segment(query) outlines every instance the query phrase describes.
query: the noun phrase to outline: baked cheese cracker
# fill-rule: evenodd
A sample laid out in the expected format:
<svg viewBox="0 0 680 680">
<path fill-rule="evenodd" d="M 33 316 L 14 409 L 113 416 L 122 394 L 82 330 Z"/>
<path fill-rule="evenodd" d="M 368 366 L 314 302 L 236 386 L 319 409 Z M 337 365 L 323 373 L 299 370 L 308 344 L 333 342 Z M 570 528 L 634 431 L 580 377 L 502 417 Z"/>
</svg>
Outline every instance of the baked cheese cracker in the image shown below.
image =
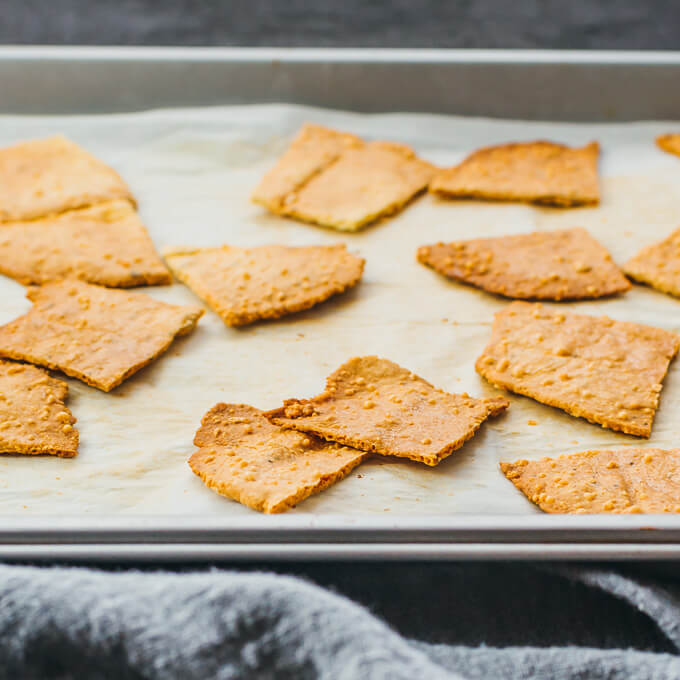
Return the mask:
<svg viewBox="0 0 680 680">
<path fill-rule="evenodd" d="M 417 254 L 418 260 L 449 278 L 476 286 L 489 292 L 512 298 L 554 300 L 598 298 L 630 290 L 630 283 L 614 263 L 606 249 L 581 228 L 547 232 L 536 232 L 496 238 L 488 238 L 437 244 L 421 247 Z"/>
<path fill-rule="evenodd" d="M 144 285 L 167 284 L 171 282 L 170 274 L 157 254 L 145 228 L 131 204 L 124 200 L 116 200 L 35 220 L 20 222 L 8 222 L 0 227 L 0 272 L 15 279 L 24 285 L 39 284 L 66 278 L 77 278 L 88 282 L 110 287 L 130 287 Z"/>
<path fill-rule="evenodd" d="M 676 133 L 677 134 L 668 134 L 657 137 L 656 141 L 658 146 L 663 150 L 669 153 L 680 156 L 680 134 Z"/>
<path fill-rule="evenodd" d="M 45 370 L 29 365 L 0 360 L 0 453 L 35 454 L 48 454 L 64 457 L 73 457 L 77 455 L 79 437 L 78 432 L 73 426 L 76 420 L 64 403 L 68 392 L 68 387 L 66 383 L 51 377 Z"/>
<path fill-rule="evenodd" d="M 26 314 L 0 328 L 0 356 L 29 362 L 57 370 L 107 392 L 165 352 L 176 337 L 192 331 L 203 311 L 200 307 L 171 305 L 154 299 L 143 293 L 133 293 L 96 286 L 75 280 L 68 280 L 28 289 L 27 297 L 34 302 L 32 309 Z"/>
<path fill-rule="evenodd" d="M 593 142 L 582 148 L 574 148 L 546 141 L 509 144 L 480 149 L 469 156 L 460 165 L 438 172 L 430 184 L 430 191 L 444 198 L 466 198 L 537 203 L 562 207 L 598 204 L 600 199 L 597 168 L 599 153 L 599 143 Z"/>
<path fill-rule="evenodd" d="M 419 159 L 408 146 L 384 142 L 373 142 L 359 148 L 347 149 L 332 163 L 321 172 L 313 176 L 301 187 L 287 196 L 280 211 L 284 215 L 307 222 L 344 231 L 356 231 L 377 220 L 395 213 L 426 188 L 435 171 L 431 165 Z"/>
<path fill-rule="evenodd" d="M 262 319 L 273 319 L 309 308 L 357 284 L 362 275 L 364 260 L 347 252 L 344 244 L 329 246 L 292 247 L 273 245 L 247 249 L 228 246 L 189 250 L 170 250 L 165 255 L 166 261 L 176 276 L 212 307 L 229 326 L 240 326 Z"/>
<path fill-rule="evenodd" d="M 613 430 L 649 438 L 661 387 L 669 365 L 680 346 L 680 335 L 661 329 L 629 322 L 614 321 L 608 318 L 573 314 L 569 315 L 544 307 L 539 303 L 514 302 L 496 314 L 490 342 L 476 362 L 476 370 L 494 385 L 532 398 Z"/>
<path fill-rule="evenodd" d="M 409 458 L 430 465 L 436 465 L 471 438 L 488 417 L 504 411 L 509 405 L 505 398 L 475 399 L 465 394 L 451 394 L 435 388 L 423 379 L 390 361 L 373 356 L 352 358 L 328 377 L 325 392 L 311 399 L 290 399 L 285 401 L 283 407 L 265 414 L 277 425 L 309 433 L 359 449 L 387 455 Z"/>
<path fill-rule="evenodd" d="M 287 196 L 299 188 L 314 175 L 321 171 L 336 159 L 344 150 L 363 146 L 363 141 L 354 135 L 337 131 L 313 124 L 305 124 L 291 144 L 289 148 L 274 167 L 265 175 L 253 193 L 252 200 L 263 205 L 273 212 L 279 212 Z"/>
<path fill-rule="evenodd" d="M 544 511 L 550 513 L 655 513 L 680 512 L 680 449 L 669 450 L 630 448 L 619 450 L 597 450 L 532 461 L 524 460 L 500 464 L 501 470 L 513 484 Z"/>
<path fill-rule="evenodd" d="M 191 468 L 208 487 L 253 509 L 267 513 L 283 512 L 313 494 L 325 489 L 343 478 L 367 457 L 366 453 L 291 430 L 285 430 L 270 423 L 260 410 L 247 405 L 237 404 L 218 404 L 205 415 L 194 442 L 199 448 L 188 461 Z"/>
<path fill-rule="evenodd" d="M 625 263 L 624 270 L 629 277 L 641 283 L 647 284 L 663 292 L 680 297 L 680 228 L 661 241 L 644 248 L 637 254 Z"/>
<path fill-rule="evenodd" d="M 0 150 L 0 222 L 9 221 L 28 220 L 113 199 L 126 199 L 135 204 L 129 189 L 116 172 L 73 142 L 61 136 L 25 142 Z"/>
</svg>

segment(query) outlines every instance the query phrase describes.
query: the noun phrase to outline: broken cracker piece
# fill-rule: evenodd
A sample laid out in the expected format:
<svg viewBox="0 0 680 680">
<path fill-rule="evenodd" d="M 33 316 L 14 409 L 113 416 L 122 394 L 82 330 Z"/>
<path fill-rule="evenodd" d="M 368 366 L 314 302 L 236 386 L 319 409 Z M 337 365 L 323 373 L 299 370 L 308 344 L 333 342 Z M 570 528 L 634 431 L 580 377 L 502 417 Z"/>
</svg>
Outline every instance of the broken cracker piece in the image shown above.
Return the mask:
<svg viewBox="0 0 680 680">
<path fill-rule="evenodd" d="M 228 246 L 189 250 L 170 250 L 165 255 L 166 260 L 175 275 L 212 307 L 229 326 L 240 326 L 262 319 L 273 319 L 310 308 L 336 294 L 342 293 L 358 283 L 363 272 L 364 260 L 347 252 L 344 244 L 329 246 L 290 247 L 275 245 L 246 249 Z"/>
<path fill-rule="evenodd" d="M 352 358 L 329 376 L 323 393 L 309 400 L 288 399 L 282 407 L 264 414 L 277 425 L 319 435 L 325 439 L 368 451 L 420 461 L 428 465 L 436 465 L 471 438 L 486 419 L 505 410 L 509 404 L 505 398 L 475 399 L 465 395 L 450 394 L 436 388 L 418 376 L 390 361 L 373 356 Z"/>
<path fill-rule="evenodd" d="M 449 278 L 476 286 L 489 292 L 512 298 L 554 300 L 598 298 L 629 290 L 631 285 L 613 262 L 609 253 L 585 229 L 575 228 L 549 232 L 537 232 L 494 238 L 488 238 L 436 244 L 419 248 L 417 255 L 419 261 Z"/>
<path fill-rule="evenodd" d="M 73 142 L 62 136 L 55 136 L 49 138 L 32 140 L 9 147 L 0 149 L 0 222 L 8 221 L 29 220 L 114 199 L 126 199 L 134 205 L 134 200 L 128 187 L 116 172 Z"/>
<path fill-rule="evenodd" d="M 635 323 L 616 321 L 603 317 L 561 313 L 537 303 L 514 302 L 495 315 L 491 340 L 476 363 L 476 370 L 492 384 L 529 397 L 610 429 L 643 437 L 649 437 L 664 377 L 680 346 L 680 335 L 661 329 Z"/>
<path fill-rule="evenodd" d="M 277 163 L 263 178 L 253 194 L 252 200 L 266 207 L 273 212 L 279 212 L 287 196 L 299 188 L 313 176 L 321 171 L 336 159 L 345 149 L 362 147 L 365 143 L 355 135 L 340 132 L 310 123 L 304 125 L 287 150 Z"/>
<path fill-rule="evenodd" d="M 516 143 L 484 148 L 473 153 L 457 166 L 440 171 L 430 183 L 430 191 L 444 198 L 466 198 L 526 202 L 565 207 L 598 204 L 600 199 L 597 168 L 599 153 L 599 143 L 593 142 L 582 148 L 574 148 L 546 141 L 536 141 L 528 143 Z"/>
<path fill-rule="evenodd" d="M 28 289 L 27 296 L 33 303 L 32 310 L 0 328 L 0 356 L 29 362 L 57 370 L 107 392 L 165 352 L 176 337 L 192 331 L 203 312 L 201 308 L 194 306 L 179 306 L 157 301 L 145 294 L 109 289 L 75 280 L 68 280 Z"/>
<path fill-rule="evenodd" d="M 267 513 L 283 512 L 313 494 L 325 489 L 343 478 L 367 457 L 366 453 L 294 431 L 281 428 L 270 423 L 260 410 L 244 404 L 217 404 L 204 417 L 194 440 L 195 445 L 200 447 L 187 462 L 208 487 L 253 509 Z"/>
<path fill-rule="evenodd" d="M 623 268 L 626 274 L 635 281 L 649 285 L 665 293 L 680 297 L 680 229 L 673 232 L 664 240 L 646 247 L 625 263 Z"/>
<path fill-rule="evenodd" d="M 128 201 L 117 200 L 30 221 L 5 223 L 0 228 L 0 272 L 15 279 L 24 285 L 39 284 L 66 278 L 74 278 L 109 287 L 128 287 L 171 283 L 170 274 L 155 251 L 152 241 L 134 209 Z"/>
<path fill-rule="evenodd" d="M 668 134 L 657 137 L 656 142 L 661 149 L 669 153 L 680 156 L 680 134 L 677 133 L 673 134 Z"/>
<path fill-rule="evenodd" d="M 545 512 L 578 514 L 595 513 L 655 513 L 680 512 L 680 449 L 669 450 L 630 448 L 619 450 L 596 450 L 531 461 L 519 460 L 512 463 L 500 463 L 501 470 L 516 487 Z"/>
<path fill-rule="evenodd" d="M 73 457 L 77 455 L 79 439 L 78 431 L 73 427 L 76 420 L 64 403 L 68 392 L 68 387 L 65 382 L 51 377 L 45 370 L 24 364 L 0 360 L 0 453 L 37 454 L 48 454 L 64 457 Z"/>
</svg>

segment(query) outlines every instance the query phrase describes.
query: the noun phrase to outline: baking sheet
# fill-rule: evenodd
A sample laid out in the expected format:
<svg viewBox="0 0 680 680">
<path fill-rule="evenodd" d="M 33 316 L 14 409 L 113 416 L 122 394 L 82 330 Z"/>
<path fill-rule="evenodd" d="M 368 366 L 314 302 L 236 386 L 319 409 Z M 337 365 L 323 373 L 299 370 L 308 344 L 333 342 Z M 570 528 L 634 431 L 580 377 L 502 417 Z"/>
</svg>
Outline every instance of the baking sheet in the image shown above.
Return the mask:
<svg viewBox="0 0 680 680">
<path fill-rule="evenodd" d="M 265 409 L 275 407 L 288 397 L 308 397 L 322 391 L 325 376 L 352 355 L 377 354 L 396 361 L 441 388 L 482 397 L 498 392 L 474 373 L 474 361 L 489 338 L 492 316 L 506 301 L 448 281 L 415 262 L 416 247 L 432 242 L 576 226 L 586 226 L 621 262 L 648 243 L 664 237 L 680 223 L 680 160 L 655 148 L 654 136 L 680 127 L 671 123 L 573 124 L 528 123 L 415 114 L 362 115 L 283 105 L 164 111 L 106 116 L 0 117 L 0 145 L 61 131 L 117 168 L 139 199 L 141 214 L 157 247 L 176 246 L 345 243 L 368 260 L 363 281 L 355 290 L 302 314 L 237 330 L 228 328 L 209 310 L 193 334 L 176 342 L 167 354 L 108 395 L 69 378 L 71 410 L 77 418 L 82 442 L 77 459 L 0 457 L 0 514 L 7 516 L 58 515 L 252 516 L 253 512 L 206 489 L 185 464 L 202 414 L 218 401 L 246 402 Z M 475 202 L 442 202 L 425 195 L 399 215 L 357 234 L 344 234 L 274 217 L 248 201 L 249 193 L 304 121 L 318 122 L 371 138 L 385 138 L 411 144 L 426 160 L 449 166 L 480 145 L 545 138 L 577 145 L 596 139 L 602 144 L 603 201 L 600 207 L 567 210 Z M 467 514 L 516 515 L 540 513 L 498 472 L 498 461 L 574 452 L 587 449 L 634 446 L 677 447 L 680 428 L 675 417 L 680 400 L 680 366 L 671 365 L 650 441 L 611 432 L 516 395 L 506 416 L 488 422 L 473 440 L 434 469 L 414 463 L 373 460 L 359 467 L 347 479 L 290 512 L 305 515 L 408 516 Z M 621 298 L 561 305 L 570 310 L 641 322 L 680 332 L 680 301 L 639 286 Z M 22 286 L 0 276 L 0 324 L 28 310 Z M 177 285 L 142 289 L 155 298 L 177 303 L 197 302 L 187 288 Z"/>
</svg>

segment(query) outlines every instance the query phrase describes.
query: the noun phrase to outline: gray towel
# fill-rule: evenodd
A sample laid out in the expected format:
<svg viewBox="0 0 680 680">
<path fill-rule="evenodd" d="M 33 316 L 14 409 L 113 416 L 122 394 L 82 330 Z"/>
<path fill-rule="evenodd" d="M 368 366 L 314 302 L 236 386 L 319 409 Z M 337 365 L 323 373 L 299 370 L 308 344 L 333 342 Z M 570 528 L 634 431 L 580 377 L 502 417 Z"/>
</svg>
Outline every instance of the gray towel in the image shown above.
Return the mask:
<svg viewBox="0 0 680 680">
<path fill-rule="evenodd" d="M 665 639 L 668 653 L 623 649 L 598 649 L 583 647 L 493 647 L 481 645 L 439 644 L 406 638 L 363 606 L 300 578 L 255 571 L 242 572 L 219 570 L 189 573 L 135 572 L 114 573 L 84 569 L 0 566 L 0 678 L 78 678 L 249 679 L 407 680 L 537 678 L 630 680 L 680 678 L 680 585 L 669 579 L 633 576 L 614 570 L 557 566 L 539 569 L 527 566 L 439 565 L 428 574 L 428 564 L 393 568 L 388 565 L 373 565 L 374 582 L 365 567 L 355 571 L 350 564 L 324 568 L 341 573 L 348 582 L 367 581 L 376 598 L 370 605 L 379 608 L 379 596 L 408 607 L 424 603 L 407 602 L 414 591 L 408 585 L 400 589 L 404 568 L 450 619 L 460 624 L 473 614 L 462 593 L 477 587 L 467 578 L 477 572 L 487 579 L 494 575 L 510 595 L 490 605 L 500 614 L 507 605 L 517 609 L 517 628 L 539 614 L 531 608 L 552 610 L 556 620 L 578 588 L 586 617 L 583 624 L 612 625 L 627 616 L 620 606 L 636 609 L 623 628 L 637 628 L 641 617 Z M 494 628 L 496 618 L 493 611 L 484 613 L 489 631 Z M 526 602 L 528 611 L 520 612 L 517 602 Z M 639 647 L 651 644 L 638 634 Z M 522 586 L 512 596 L 512 582 Z M 566 629 L 563 640 L 574 639 Z"/>
</svg>

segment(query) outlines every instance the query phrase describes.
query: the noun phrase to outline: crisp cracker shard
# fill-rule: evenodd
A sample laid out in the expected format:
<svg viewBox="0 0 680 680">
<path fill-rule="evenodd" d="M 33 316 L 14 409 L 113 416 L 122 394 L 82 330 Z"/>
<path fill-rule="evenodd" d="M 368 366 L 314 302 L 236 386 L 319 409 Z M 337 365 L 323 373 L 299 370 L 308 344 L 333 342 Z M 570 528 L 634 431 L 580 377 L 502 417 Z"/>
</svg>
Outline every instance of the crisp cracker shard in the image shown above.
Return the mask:
<svg viewBox="0 0 680 680">
<path fill-rule="evenodd" d="M 372 356 L 352 358 L 329 376 L 323 393 L 309 400 L 290 399 L 285 401 L 283 407 L 266 413 L 275 424 L 309 433 L 362 450 L 412 459 L 430 465 L 436 465 L 471 438 L 486 419 L 505 410 L 509 404 L 505 398 L 475 399 L 465 394 L 451 394 L 435 388 L 418 376 L 388 360 Z"/>
<path fill-rule="evenodd" d="M 663 292 L 680 297 L 680 229 L 673 232 L 664 240 L 646 247 L 625 263 L 624 268 L 625 273 L 635 281 L 649 285 Z"/>
<path fill-rule="evenodd" d="M 631 448 L 620 450 L 595 450 L 532 461 L 520 460 L 510 463 L 500 463 L 501 470 L 513 484 L 544 511 L 550 513 L 655 513 L 680 512 L 680 449 L 669 450 Z"/>
<path fill-rule="evenodd" d="M 145 285 L 167 284 L 171 282 L 170 274 L 157 254 L 149 235 L 129 201 L 117 200 L 30 221 L 6 223 L 0 227 L 0 272 L 15 279 L 24 285 L 39 284 L 66 278 L 74 278 L 109 287 L 129 287 Z"/>
<path fill-rule="evenodd" d="M 347 252 L 344 244 L 329 246 L 292 247 L 273 245 L 246 249 L 228 246 L 190 250 L 170 250 L 165 255 L 166 261 L 175 275 L 212 307 L 228 326 L 240 326 L 264 319 L 274 319 L 307 309 L 356 285 L 362 276 L 364 260 Z"/>
<path fill-rule="evenodd" d="M 639 324 L 577 314 L 567 315 L 544 307 L 539 303 L 514 302 L 495 315 L 491 340 L 476 363 L 476 370 L 492 384 L 532 398 L 542 403 L 557 407 L 576 417 L 581 417 L 610 429 L 649 438 L 662 384 L 670 363 L 680 347 L 680 335 L 661 329 Z"/>
<path fill-rule="evenodd" d="M 489 292 L 512 298 L 554 300 L 597 298 L 627 291 L 631 286 L 605 249 L 582 228 L 547 232 L 536 232 L 496 238 L 489 238 L 421 246 L 417 254 L 419 261 L 447 277 L 476 286 Z"/>
<path fill-rule="evenodd" d="M 107 392 L 165 352 L 176 337 L 192 331 L 203 312 L 201 308 L 194 306 L 179 306 L 157 301 L 145 294 L 109 289 L 74 280 L 51 283 L 28 290 L 27 297 L 34 302 L 32 309 L 26 314 L 0 328 L 0 356 L 29 362 L 57 370 Z"/>
<path fill-rule="evenodd" d="M 656 142 L 661 149 L 669 153 L 680 156 L 680 134 L 677 133 L 673 134 L 667 134 L 657 137 Z"/>
<path fill-rule="evenodd" d="M 68 392 L 68 387 L 65 382 L 51 377 L 45 370 L 28 365 L 8 361 L 0 360 L 0 453 L 37 454 L 48 454 L 64 457 L 73 457 L 77 455 L 79 437 L 78 432 L 73 426 L 76 420 L 64 403 Z"/>
<path fill-rule="evenodd" d="M 0 150 L 0 221 L 27 220 L 86 206 L 109 200 L 126 199 L 134 204 L 134 200 L 127 186 L 116 172 L 73 142 L 62 136 L 56 136 L 48 138 L 33 140 Z"/>
<path fill-rule="evenodd" d="M 600 198 L 597 169 L 599 153 L 599 143 L 593 142 L 582 148 L 574 148 L 546 141 L 509 144 L 480 149 L 469 156 L 458 166 L 440 171 L 430 183 L 430 191 L 444 198 L 467 198 L 526 202 L 566 207 L 597 204 Z"/>
<path fill-rule="evenodd" d="M 291 430 L 285 430 L 270 423 L 260 410 L 248 405 L 222 403 L 215 406 L 202 418 L 202 425 L 195 436 L 194 443 L 199 448 L 188 461 L 191 468 L 208 487 L 253 509 L 267 513 L 283 512 L 313 494 L 325 489 L 343 478 L 367 457 L 366 453 Z"/>
</svg>

